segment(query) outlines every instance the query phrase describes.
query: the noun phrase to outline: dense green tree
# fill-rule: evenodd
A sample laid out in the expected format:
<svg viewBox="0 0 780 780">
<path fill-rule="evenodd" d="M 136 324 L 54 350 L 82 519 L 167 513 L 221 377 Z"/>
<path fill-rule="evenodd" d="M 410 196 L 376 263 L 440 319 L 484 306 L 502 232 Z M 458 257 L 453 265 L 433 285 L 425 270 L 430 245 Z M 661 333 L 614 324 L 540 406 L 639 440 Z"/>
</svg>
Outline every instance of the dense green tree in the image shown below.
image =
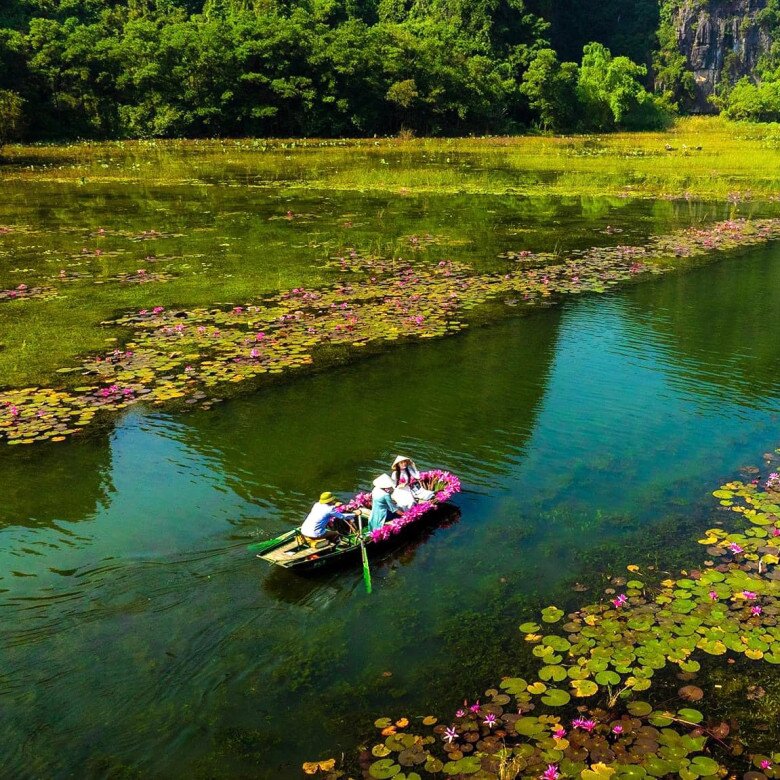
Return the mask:
<svg viewBox="0 0 780 780">
<path fill-rule="evenodd" d="M 9 90 L 0 90 L 0 152 L 4 144 L 18 136 L 21 130 L 23 113 L 22 112 L 23 100 L 18 94 Z"/>
<path fill-rule="evenodd" d="M 27 138 L 249 135 L 364 135 L 393 133 L 405 128 L 425 134 L 507 132 L 534 122 L 551 129 L 579 126 L 580 113 L 594 111 L 586 126 L 602 128 L 654 124 L 656 106 L 641 86 L 645 71 L 621 56 L 600 65 L 610 87 L 596 90 L 595 62 L 578 71 L 574 63 L 560 63 L 550 47 L 548 18 L 561 28 L 552 0 L 7 0 L 0 12 L 0 87 L 21 97 Z"/>
<path fill-rule="evenodd" d="M 632 129 L 662 127 L 669 118 L 660 100 L 645 89 L 643 81 L 647 74 L 646 67 L 635 63 L 625 56 L 613 57 L 610 51 L 601 43 L 589 43 L 584 48 L 577 89 L 585 124 L 592 129 L 608 129 L 619 127 Z"/>
<path fill-rule="evenodd" d="M 740 120 L 766 122 L 780 122 L 780 80 L 767 80 L 754 84 L 748 77 L 739 80 L 720 103 L 726 116 L 735 120 Z"/>
<path fill-rule="evenodd" d="M 546 130 L 572 129 L 578 122 L 579 102 L 577 91 L 578 73 L 578 65 L 573 62 L 560 63 L 554 49 L 541 49 L 535 56 L 524 75 L 521 90 L 528 100 L 530 106 L 538 116 L 540 126 Z"/>
</svg>

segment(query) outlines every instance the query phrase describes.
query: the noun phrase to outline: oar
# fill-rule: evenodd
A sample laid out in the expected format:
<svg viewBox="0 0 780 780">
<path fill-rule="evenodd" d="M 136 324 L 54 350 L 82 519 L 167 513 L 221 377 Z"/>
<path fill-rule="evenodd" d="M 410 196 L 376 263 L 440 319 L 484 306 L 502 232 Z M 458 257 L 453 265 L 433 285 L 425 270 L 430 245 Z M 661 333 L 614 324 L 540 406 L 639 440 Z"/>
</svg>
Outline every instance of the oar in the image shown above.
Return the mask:
<svg viewBox="0 0 780 780">
<path fill-rule="evenodd" d="M 247 546 L 247 550 L 251 552 L 255 552 L 259 553 L 269 549 L 279 544 L 279 537 L 263 542 L 254 543 Z"/>
<path fill-rule="evenodd" d="M 358 527 L 361 549 L 364 580 L 367 593 L 371 595 L 372 589 L 371 577 L 367 553 L 364 542 L 362 524 L 362 515 L 358 512 Z"/>
</svg>

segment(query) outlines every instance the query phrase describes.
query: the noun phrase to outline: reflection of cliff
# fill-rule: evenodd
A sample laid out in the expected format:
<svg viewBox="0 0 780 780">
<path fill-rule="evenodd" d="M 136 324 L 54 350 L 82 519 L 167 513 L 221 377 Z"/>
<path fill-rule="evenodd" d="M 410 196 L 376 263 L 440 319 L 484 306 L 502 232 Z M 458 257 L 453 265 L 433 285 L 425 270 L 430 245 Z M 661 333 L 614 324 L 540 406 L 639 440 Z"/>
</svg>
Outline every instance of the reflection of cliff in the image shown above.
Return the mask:
<svg viewBox="0 0 780 780">
<path fill-rule="evenodd" d="M 679 361 L 675 367 L 687 380 L 695 380 L 702 389 L 708 388 L 720 398 L 742 404 L 759 401 L 769 394 L 777 395 L 780 372 L 780 349 L 772 326 L 780 309 L 780 244 L 759 248 L 688 273 L 671 274 L 657 284 L 636 286 L 631 293 L 630 315 L 641 320 L 643 327 L 651 328 L 662 337 L 670 357 L 678 356 Z M 734 264 L 740 269 L 735 273 Z"/>
<path fill-rule="evenodd" d="M 489 479 L 490 472 L 502 470 L 506 460 L 521 451 L 532 429 L 555 349 L 560 313 L 553 309 L 493 326 L 474 329 L 461 336 L 424 344 L 396 347 L 380 357 L 359 361 L 348 367 L 305 378 L 234 401 L 216 415 L 194 414 L 182 430 L 189 444 L 217 457 L 226 473 L 237 475 L 231 487 L 240 493 L 253 492 L 251 499 L 283 504 L 291 492 L 311 496 L 324 489 L 349 491 L 365 485 L 396 451 L 410 450 L 422 466 L 439 465 L 468 475 L 471 480 Z"/>
<path fill-rule="evenodd" d="M 91 518 L 99 506 L 105 502 L 110 491 L 111 453 L 108 436 L 103 434 L 94 434 L 86 439 L 56 446 L 52 445 L 24 449 L 4 447 L 0 450 L 0 497 L 0 528 L 12 526 L 35 527 L 49 526 L 57 520 L 76 522 Z"/>
</svg>

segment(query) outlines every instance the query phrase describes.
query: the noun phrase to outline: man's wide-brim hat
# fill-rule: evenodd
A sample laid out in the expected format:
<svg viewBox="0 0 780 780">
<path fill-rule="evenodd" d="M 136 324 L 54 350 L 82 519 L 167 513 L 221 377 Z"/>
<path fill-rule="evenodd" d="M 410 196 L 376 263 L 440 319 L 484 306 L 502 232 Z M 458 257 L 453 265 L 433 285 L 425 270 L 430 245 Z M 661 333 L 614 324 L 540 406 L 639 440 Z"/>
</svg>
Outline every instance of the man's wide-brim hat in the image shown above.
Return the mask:
<svg viewBox="0 0 780 780">
<path fill-rule="evenodd" d="M 390 476 L 386 474 L 382 474 L 373 481 L 373 485 L 378 488 L 383 489 L 391 489 L 395 487 Z"/>
<path fill-rule="evenodd" d="M 319 498 L 319 502 L 322 503 L 332 504 L 336 503 L 338 499 L 330 492 L 323 492 Z"/>
</svg>

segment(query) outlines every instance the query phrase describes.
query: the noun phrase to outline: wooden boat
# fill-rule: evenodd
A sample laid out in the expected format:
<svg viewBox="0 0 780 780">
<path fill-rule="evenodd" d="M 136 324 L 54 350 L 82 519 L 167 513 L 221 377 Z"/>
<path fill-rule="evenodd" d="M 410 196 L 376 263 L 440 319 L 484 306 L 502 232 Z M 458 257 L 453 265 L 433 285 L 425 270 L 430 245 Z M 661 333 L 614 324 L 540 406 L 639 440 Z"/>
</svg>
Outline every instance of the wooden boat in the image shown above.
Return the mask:
<svg viewBox="0 0 780 780">
<path fill-rule="evenodd" d="M 360 554 L 362 540 L 356 526 L 334 543 L 322 539 L 314 548 L 303 538 L 298 528 L 289 531 L 272 540 L 248 546 L 250 550 L 257 551 L 257 557 L 273 565 L 302 572 L 321 568 Z M 396 519 L 391 521 L 379 532 L 363 531 L 363 544 L 367 550 L 383 545 L 423 519 L 433 519 L 448 507 L 453 508 L 447 502 L 450 496 L 460 490 L 459 479 L 447 472 L 424 472 L 421 476 L 434 491 L 435 496 L 432 500 L 416 505 Z M 346 513 L 359 513 L 362 519 L 362 525 L 366 527 L 370 513 L 370 495 L 360 494 L 340 509 Z"/>
</svg>

